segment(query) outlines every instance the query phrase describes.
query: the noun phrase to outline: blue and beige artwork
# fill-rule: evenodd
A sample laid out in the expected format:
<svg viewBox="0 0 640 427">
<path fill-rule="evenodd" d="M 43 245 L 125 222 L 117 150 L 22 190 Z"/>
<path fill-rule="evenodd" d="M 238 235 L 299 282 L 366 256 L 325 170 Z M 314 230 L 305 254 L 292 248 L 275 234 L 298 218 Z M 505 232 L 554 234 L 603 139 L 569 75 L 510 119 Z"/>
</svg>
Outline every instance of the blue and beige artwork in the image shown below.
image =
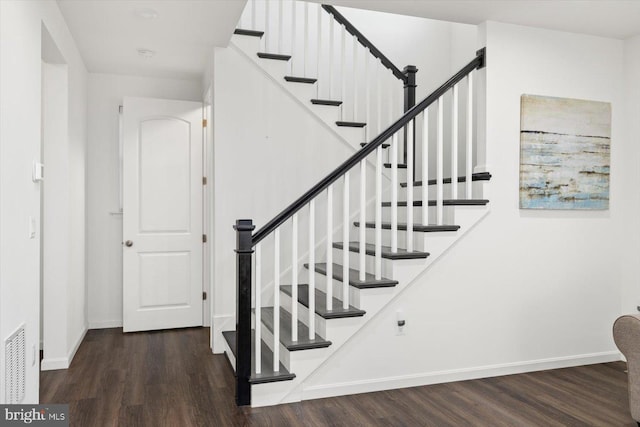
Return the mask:
<svg viewBox="0 0 640 427">
<path fill-rule="evenodd" d="M 571 99 L 526 95 L 521 96 L 521 148 L 520 171 L 520 209 L 579 209 L 600 210 L 609 208 L 610 151 L 611 133 L 611 103 Z"/>
</svg>

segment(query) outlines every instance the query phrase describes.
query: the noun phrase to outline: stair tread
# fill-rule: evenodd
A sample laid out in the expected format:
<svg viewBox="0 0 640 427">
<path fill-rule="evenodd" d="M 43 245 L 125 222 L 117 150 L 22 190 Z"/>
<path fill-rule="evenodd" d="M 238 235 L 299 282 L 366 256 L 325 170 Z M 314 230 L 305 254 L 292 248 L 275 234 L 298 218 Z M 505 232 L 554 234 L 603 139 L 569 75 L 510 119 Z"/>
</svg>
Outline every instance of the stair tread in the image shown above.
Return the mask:
<svg viewBox="0 0 640 427">
<path fill-rule="evenodd" d="M 300 77 L 294 76 L 285 76 L 284 79 L 289 82 L 311 84 L 316 83 L 317 79 L 313 78 Z"/>
<path fill-rule="evenodd" d="M 337 100 L 317 99 L 311 99 L 311 103 L 315 105 L 321 105 L 336 106 L 340 106 L 342 103 L 342 101 Z"/>
<path fill-rule="evenodd" d="M 400 169 L 406 169 L 407 167 L 407 165 L 405 164 L 397 164 L 397 167 Z M 391 163 L 384 163 L 384 167 L 386 168 L 390 168 L 392 167 Z"/>
<path fill-rule="evenodd" d="M 359 281 L 359 270 L 349 268 L 349 285 L 359 289 L 386 287 L 392 287 L 398 284 L 399 282 L 391 279 L 383 278 L 380 280 L 375 280 L 375 275 L 368 273 L 365 274 L 365 281 Z M 343 266 L 333 262 L 333 278 L 339 281 L 343 281 Z M 327 271 L 327 263 L 316 263 L 314 270 L 318 273 L 326 275 Z M 304 263 L 305 268 L 309 268 L 309 264 Z"/>
<path fill-rule="evenodd" d="M 478 173 L 472 173 L 472 181 L 486 181 L 490 180 L 492 176 L 489 172 L 482 172 Z M 466 182 L 466 176 L 458 176 L 458 182 Z M 443 182 L 448 185 L 453 180 L 449 177 L 450 178 L 444 178 Z M 428 181 L 428 185 L 436 185 L 436 179 L 431 179 Z M 412 184 L 415 186 L 422 186 L 422 181 L 416 181 Z M 406 187 L 408 183 L 404 182 L 400 184 L 402 187 Z"/>
<path fill-rule="evenodd" d="M 362 317 L 366 312 L 350 305 L 348 309 L 344 309 L 342 306 L 342 302 L 336 298 L 332 298 L 332 310 L 327 310 L 326 301 L 326 294 L 316 288 L 315 291 L 315 313 L 326 319 L 352 317 Z M 308 308 L 309 308 L 309 286 L 306 284 L 300 284 L 298 287 L 298 302 Z M 292 296 L 292 285 L 281 285 L 281 291 L 290 296 Z"/>
<path fill-rule="evenodd" d="M 446 232 L 457 231 L 461 227 L 457 225 L 430 225 L 414 224 L 413 231 L 418 232 Z M 391 229 L 391 222 L 382 222 L 381 225 L 382 229 Z M 398 223 L 398 230 L 407 230 L 407 223 Z M 366 228 L 375 228 L 375 222 L 366 222 Z M 360 226 L 360 222 L 356 221 L 354 224 L 358 227 Z"/>
<path fill-rule="evenodd" d="M 261 374 L 255 374 L 255 358 L 252 353 L 251 361 L 252 365 L 251 373 L 252 372 L 249 382 L 253 384 L 267 383 L 272 382 L 291 380 L 295 378 L 295 374 L 289 373 L 285 367 L 281 364 L 280 364 L 278 373 L 273 371 L 273 354 L 271 350 L 265 342 L 261 340 Z M 223 336 L 227 342 L 234 356 L 237 361 L 236 335 L 236 331 L 223 331 Z M 252 329 L 252 344 L 255 340 L 254 332 Z"/>
<path fill-rule="evenodd" d="M 336 121 L 336 125 L 340 127 L 353 127 L 360 128 L 366 126 L 366 123 L 362 122 L 346 121 Z"/>
<path fill-rule="evenodd" d="M 280 60 L 287 61 L 291 59 L 291 55 L 279 54 L 262 52 L 258 52 L 257 55 L 260 58 L 267 59 Z"/>
<path fill-rule="evenodd" d="M 426 252 L 421 252 L 417 251 L 409 252 L 406 249 L 398 248 L 396 253 L 393 253 L 390 246 L 381 246 L 381 257 L 388 259 L 418 259 L 427 258 L 430 254 Z M 356 241 L 349 242 L 349 251 L 360 253 L 360 243 Z M 365 253 L 368 255 L 375 256 L 375 244 L 371 244 L 367 243 L 365 246 Z M 342 242 L 333 242 L 333 248 L 343 249 L 344 246 Z"/>
<path fill-rule="evenodd" d="M 239 35 L 251 36 L 260 38 L 264 35 L 264 31 L 252 30 L 238 28 L 234 30 L 234 34 Z"/>
<path fill-rule="evenodd" d="M 280 306 L 280 341 L 288 350 L 293 351 L 327 347 L 331 345 L 330 341 L 325 340 L 316 333 L 314 339 L 309 339 L 309 329 L 303 322 L 299 321 L 297 326 L 298 330 L 298 339 L 294 342 L 292 339 L 292 317 L 290 313 Z M 261 319 L 263 324 L 273 333 L 274 329 L 274 307 L 263 307 L 261 310 Z"/>
<path fill-rule="evenodd" d="M 383 148 L 387 149 L 386 148 L 390 147 L 390 144 L 384 143 L 382 145 L 382 149 Z M 363 142 L 359 144 L 361 145 L 359 146 L 363 147 L 367 145 L 369 143 Z"/>
<path fill-rule="evenodd" d="M 483 206 L 489 203 L 489 200 L 483 199 L 443 199 L 443 206 Z M 404 201 L 398 201 L 397 206 L 400 207 L 406 207 L 408 202 Z M 412 206 L 416 207 L 423 206 L 422 201 L 414 201 Z M 428 206 L 436 206 L 437 202 L 436 200 L 428 200 Z M 391 202 L 383 202 L 381 207 L 391 207 Z"/>
</svg>

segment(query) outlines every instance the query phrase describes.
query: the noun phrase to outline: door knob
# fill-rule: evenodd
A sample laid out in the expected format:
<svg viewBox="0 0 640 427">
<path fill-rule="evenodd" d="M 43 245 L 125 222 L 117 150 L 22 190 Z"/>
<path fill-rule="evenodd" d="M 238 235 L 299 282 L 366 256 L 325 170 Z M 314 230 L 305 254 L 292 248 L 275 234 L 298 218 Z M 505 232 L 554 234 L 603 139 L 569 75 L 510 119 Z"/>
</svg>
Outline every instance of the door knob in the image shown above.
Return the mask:
<svg viewBox="0 0 640 427">
<path fill-rule="evenodd" d="M 133 241 L 129 240 L 128 239 L 125 243 L 126 246 L 129 247 L 133 246 Z"/>
</svg>

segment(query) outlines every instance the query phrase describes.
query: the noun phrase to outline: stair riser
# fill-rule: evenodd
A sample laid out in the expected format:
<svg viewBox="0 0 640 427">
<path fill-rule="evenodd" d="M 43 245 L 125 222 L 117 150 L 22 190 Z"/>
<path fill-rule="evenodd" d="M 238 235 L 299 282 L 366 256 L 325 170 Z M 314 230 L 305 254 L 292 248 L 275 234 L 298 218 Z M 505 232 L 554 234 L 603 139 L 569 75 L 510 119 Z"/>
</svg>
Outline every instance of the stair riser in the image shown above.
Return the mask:
<svg viewBox="0 0 640 427">
<path fill-rule="evenodd" d="M 250 57 L 257 62 L 259 66 L 275 79 L 278 80 L 282 80 L 283 83 L 287 83 L 284 81 L 284 77 L 288 72 L 290 67 L 288 61 L 259 58 L 255 53 L 251 53 Z"/>
<path fill-rule="evenodd" d="M 432 243 L 440 239 L 450 240 L 451 236 L 455 237 L 455 232 L 419 232 L 413 231 L 413 238 L 414 250 L 434 253 L 434 249 Z M 398 247 L 407 248 L 407 232 L 403 230 L 398 232 Z M 391 230 L 382 229 L 382 244 L 391 246 Z M 375 241 L 375 229 L 367 229 L 366 233 L 367 241 L 371 242 Z"/>
<path fill-rule="evenodd" d="M 443 206 L 444 222 L 446 224 L 455 224 L 455 215 L 457 207 L 451 206 Z M 398 223 L 406 223 L 408 210 L 407 207 L 397 206 Z M 422 223 L 423 208 L 414 206 L 412 209 L 414 223 Z M 428 223 L 435 223 L 436 221 L 437 208 L 434 206 L 428 206 Z M 391 220 L 392 207 L 382 207 L 382 222 L 390 222 Z M 368 220 L 373 222 L 373 219 Z"/>
<path fill-rule="evenodd" d="M 282 343 L 279 343 L 280 357 L 280 361 L 285 368 L 290 372 L 294 372 L 291 367 L 291 363 L 290 359 L 291 353 Z M 266 343 L 270 350 L 273 352 L 274 348 L 274 338 L 272 332 L 262 323 L 260 323 L 261 327 L 262 340 Z"/>
<path fill-rule="evenodd" d="M 339 119 L 340 109 L 341 107 L 321 105 L 316 105 L 308 103 L 313 111 L 326 123 L 330 124 L 331 126 Z"/>
<path fill-rule="evenodd" d="M 489 181 L 474 181 L 472 185 L 472 195 L 474 199 L 488 199 L 484 185 Z M 443 198 L 448 199 L 452 199 L 451 184 L 443 184 Z M 465 183 L 458 183 L 458 198 L 461 199 L 466 198 L 466 190 Z M 437 196 L 437 185 L 429 185 L 429 199 L 435 200 Z M 414 200 L 422 200 L 422 186 L 414 186 Z M 408 187 L 399 187 L 399 200 L 406 200 L 406 196 Z"/>
<path fill-rule="evenodd" d="M 343 282 L 332 279 L 330 282 L 330 286 L 332 286 L 333 292 L 333 297 L 338 299 L 342 301 L 343 289 Z M 362 290 L 349 285 L 349 301 L 350 305 L 360 308 L 355 302 L 359 301 Z M 316 287 L 326 293 L 327 287 L 327 276 L 323 275 L 319 273 L 315 273 Z"/>
<path fill-rule="evenodd" d="M 360 270 L 360 257 L 359 252 L 348 251 L 349 257 L 349 266 L 353 269 Z M 391 277 L 393 266 L 393 261 L 382 257 L 382 277 Z M 366 271 L 370 273 L 375 273 L 375 257 L 371 255 L 365 255 L 365 261 Z M 333 251 L 333 261 L 343 265 L 343 256 L 344 252 L 342 249 L 334 248 Z M 369 241 L 369 243 L 374 243 L 374 241 Z"/>
<path fill-rule="evenodd" d="M 361 148 L 359 144 L 362 142 L 365 136 L 364 132 L 364 128 L 339 127 L 333 122 L 332 126 L 338 133 L 340 135 L 352 145 L 359 150 Z M 339 108 L 344 108 L 343 106 Z"/>
<path fill-rule="evenodd" d="M 315 320 L 316 333 L 321 336 L 324 337 L 328 336 L 326 327 L 327 323 L 327 319 L 325 319 L 317 314 L 314 314 Z M 305 325 L 309 326 L 309 311 L 306 306 L 300 303 L 297 303 L 298 309 L 298 320 L 305 324 Z M 292 309 L 292 300 L 290 296 L 282 292 L 280 294 L 280 300 L 281 304 L 285 309 L 291 313 Z"/>
<path fill-rule="evenodd" d="M 234 34 L 231 39 L 232 42 L 243 51 L 251 55 L 255 56 L 258 51 L 261 50 L 261 46 L 263 43 L 261 38 L 249 36 L 236 35 Z"/>
<path fill-rule="evenodd" d="M 223 350 L 226 356 L 230 362 L 235 372 L 236 363 L 236 359 L 227 342 L 226 339 L 222 338 L 221 341 L 223 346 Z"/>
<path fill-rule="evenodd" d="M 309 100 L 313 98 L 317 97 L 317 83 L 313 84 L 293 82 L 289 82 L 283 79 L 284 84 L 287 90 L 291 92 L 294 96 L 306 104 L 311 105 Z"/>
</svg>

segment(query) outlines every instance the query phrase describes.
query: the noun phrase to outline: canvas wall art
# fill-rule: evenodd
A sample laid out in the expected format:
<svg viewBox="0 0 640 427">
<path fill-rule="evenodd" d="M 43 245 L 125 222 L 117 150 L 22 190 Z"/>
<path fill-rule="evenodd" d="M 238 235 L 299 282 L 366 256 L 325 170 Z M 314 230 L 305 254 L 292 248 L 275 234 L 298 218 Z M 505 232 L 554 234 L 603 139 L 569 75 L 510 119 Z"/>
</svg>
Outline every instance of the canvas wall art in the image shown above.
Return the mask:
<svg viewBox="0 0 640 427">
<path fill-rule="evenodd" d="M 611 103 L 528 95 L 521 95 L 521 147 L 520 170 L 520 209 L 609 209 L 610 146 L 611 138 Z"/>
</svg>

